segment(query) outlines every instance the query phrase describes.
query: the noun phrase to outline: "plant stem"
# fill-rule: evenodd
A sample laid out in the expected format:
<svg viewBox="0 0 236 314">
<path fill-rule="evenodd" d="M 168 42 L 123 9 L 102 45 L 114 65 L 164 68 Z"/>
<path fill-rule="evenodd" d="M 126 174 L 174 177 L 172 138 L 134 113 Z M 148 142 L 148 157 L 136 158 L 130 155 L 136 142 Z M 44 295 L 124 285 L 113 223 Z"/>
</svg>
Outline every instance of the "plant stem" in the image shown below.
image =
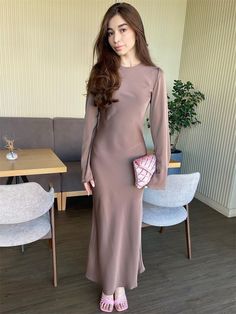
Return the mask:
<svg viewBox="0 0 236 314">
<path fill-rule="evenodd" d="M 176 149 L 176 146 L 179 139 L 180 133 L 181 132 L 178 132 L 173 145 L 173 148 Z"/>
</svg>

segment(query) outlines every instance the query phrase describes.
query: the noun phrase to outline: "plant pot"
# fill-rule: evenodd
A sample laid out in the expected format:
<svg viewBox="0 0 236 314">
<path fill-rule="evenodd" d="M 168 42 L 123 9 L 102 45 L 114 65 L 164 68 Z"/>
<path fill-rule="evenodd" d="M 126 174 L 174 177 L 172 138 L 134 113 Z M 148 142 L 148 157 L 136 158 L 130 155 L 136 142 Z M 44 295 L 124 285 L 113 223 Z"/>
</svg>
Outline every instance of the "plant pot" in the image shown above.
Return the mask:
<svg viewBox="0 0 236 314">
<path fill-rule="evenodd" d="M 171 152 L 171 159 L 177 161 L 181 162 L 182 165 L 183 154 L 181 150 L 177 150 L 177 148 L 175 151 Z M 169 168 L 168 171 L 168 175 L 175 174 L 180 174 L 181 172 L 181 167 L 179 168 Z"/>
</svg>

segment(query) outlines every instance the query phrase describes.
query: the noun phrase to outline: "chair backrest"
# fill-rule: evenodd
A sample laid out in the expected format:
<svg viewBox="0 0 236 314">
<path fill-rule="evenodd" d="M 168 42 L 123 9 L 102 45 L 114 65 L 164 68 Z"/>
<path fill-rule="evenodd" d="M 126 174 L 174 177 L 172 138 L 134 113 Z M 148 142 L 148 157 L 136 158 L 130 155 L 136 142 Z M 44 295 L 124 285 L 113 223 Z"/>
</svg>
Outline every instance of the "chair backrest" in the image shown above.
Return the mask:
<svg viewBox="0 0 236 314">
<path fill-rule="evenodd" d="M 197 173 L 185 174 L 170 175 L 167 177 L 166 190 L 156 190 L 148 188 L 144 189 L 144 193 L 143 200 L 148 203 L 159 206 L 166 207 L 175 207 L 187 205 L 189 203 L 190 203 L 194 196 L 197 188 L 200 177 L 200 173 L 196 172 Z"/>
<path fill-rule="evenodd" d="M 37 118 L 25 117 L 27 118 L 22 117 L 18 118 L 19 117 L 0 117 L 0 147 L 4 147 L 6 143 L 4 142 L 3 138 L 6 137 L 10 139 L 14 139 L 14 145 L 17 149 L 32 148 L 49 148 L 54 149 L 53 124 L 53 120 L 50 118 Z"/>
<path fill-rule="evenodd" d="M 84 119 L 80 118 L 53 118 L 54 130 L 54 134 L 55 152 L 59 158 L 63 161 L 67 162 L 74 161 L 80 161 L 81 159 L 82 138 L 83 134 L 84 123 Z"/>
<path fill-rule="evenodd" d="M 6 185 L 0 185 L 0 224 L 11 224 L 20 223 L 32 220 L 41 216 L 47 212 L 52 207 L 54 200 L 54 190 L 52 187 L 48 193 L 37 183 L 33 182 L 18 184 Z"/>
</svg>

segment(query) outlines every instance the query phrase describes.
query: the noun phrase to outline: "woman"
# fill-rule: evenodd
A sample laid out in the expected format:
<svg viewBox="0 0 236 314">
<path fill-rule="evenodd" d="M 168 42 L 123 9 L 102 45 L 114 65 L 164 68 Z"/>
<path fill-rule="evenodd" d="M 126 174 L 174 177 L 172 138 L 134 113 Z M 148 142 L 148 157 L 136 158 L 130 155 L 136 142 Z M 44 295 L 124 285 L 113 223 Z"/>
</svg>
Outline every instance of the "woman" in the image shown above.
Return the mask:
<svg viewBox="0 0 236 314">
<path fill-rule="evenodd" d="M 84 129 L 82 155 L 82 180 L 88 195 L 93 193 L 93 208 L 92 225 L 86 278 L 98 283 L 102 286 L 102 294 L 100 302 L 100 309 L 105 312 L 112 312 L 114 305 L 117 311 L 124 311 L 129 307 L 125 293 L 125 288 L 134 289 L 137 285 L 137 276 L 145 270 L 142 259 L 141 246 L 142 200 L 143 189 L 137 189 L 134 184 L 133 160 L 147 153 L 142 133 L 142 128 L 146 110 L 150 103 L 150 119 L 151 129 L 158 165 L 158 169 L 147 186 L 161 189 L 165 187 L 170 150 L 169 145 L 167 95 L 163 71 L 152 63 L 148 50 L 142 21 L 136 9 L 127 3 L 116 3 L 110 7 L 104 16 L 94 50 L 97 56 L 97 62 L 92 69 L 87 87 L 88 95 L 86 103 L 85 125 Z"/>
</svg>

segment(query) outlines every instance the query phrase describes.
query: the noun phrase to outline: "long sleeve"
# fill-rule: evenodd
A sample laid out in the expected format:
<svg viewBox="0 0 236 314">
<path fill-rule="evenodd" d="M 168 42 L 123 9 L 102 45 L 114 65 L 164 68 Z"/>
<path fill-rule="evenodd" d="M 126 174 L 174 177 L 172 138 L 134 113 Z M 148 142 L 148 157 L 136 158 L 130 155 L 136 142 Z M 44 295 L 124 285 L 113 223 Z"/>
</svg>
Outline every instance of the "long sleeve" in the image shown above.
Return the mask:
<svg viewBox="0 0 236 314">
<path fill-rule="evenodd" d="M 94 106 L 93 101 L 93 97 L 90 93 L 87 97 L 86 102 L 85 123 L 83 132 L 82 149 L 81 163 L 82 173 L 82 182 L 88 182 L 93 179 L 93 177 L 90 164 L 90 156 L 92 145 L 93 139 L 95 134 L 98 121 L 98 108 Z"/>
<path fill-rule="evenodd" d="M 148 187 L 155 189 L 164 189 L 165 187 L 168 170 L 168 166 L 170 158 L 170 141 L 169 136 L 168 115 L 168 111 L 167 94 L 165 78 L 164 73 L 161 69 L 158 69 L 157 79 L 154 86 L 151 99 L 150 106 L 150 119 L 151 133 L 154 145 L 154 149 L 157 160 L 157 169 L 148 185 Z"/>
</svg>

